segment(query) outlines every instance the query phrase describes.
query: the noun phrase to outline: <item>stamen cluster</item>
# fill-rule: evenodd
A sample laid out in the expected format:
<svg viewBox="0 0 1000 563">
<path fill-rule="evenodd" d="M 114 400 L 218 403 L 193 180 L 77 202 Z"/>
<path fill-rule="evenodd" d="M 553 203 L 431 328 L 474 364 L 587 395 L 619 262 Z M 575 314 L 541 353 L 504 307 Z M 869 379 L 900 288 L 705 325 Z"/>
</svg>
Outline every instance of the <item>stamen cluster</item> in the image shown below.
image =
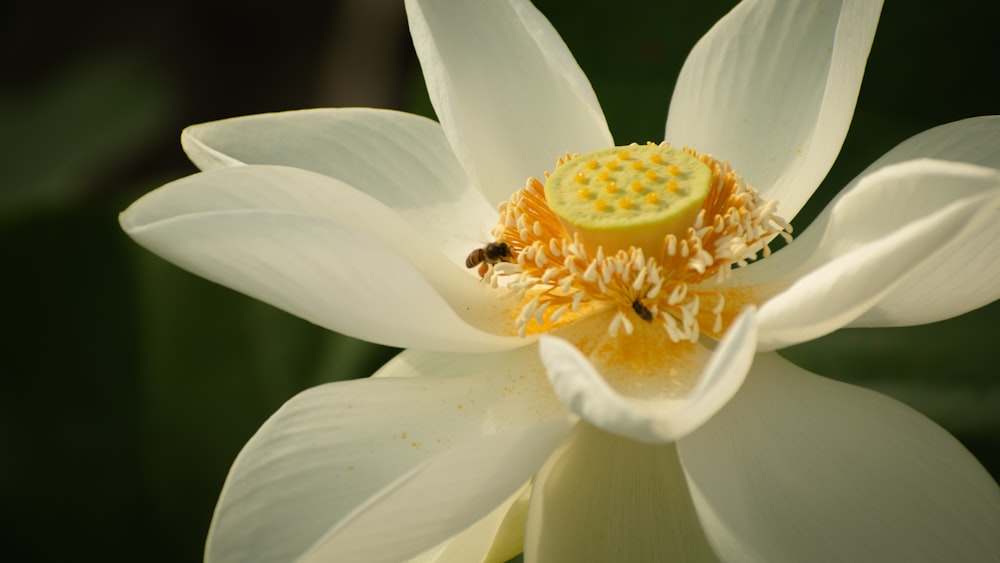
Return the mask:
<svg viewBox="0 0 1000 563">
<path fill-rule="evenodd" d="M 666 235 L 657 256 L 649 256 L 636 246 L 607 255 L 601 246 L 589 245 L 578 233 L 570 235 L 546 203 L 543 184 L 534 178 L 499 207 L 500 217 L 493 233 L 498 242 L 505 242 L 516 257 L 516 262 L 491 265 L 485 278 L 496 286 L 499 276 L 516 276 L 507 286 L 524 304 L 515 322 L 520 335 L 544 330 L 556 323 L 568 311 L 578 311 L 585 301 L 618 309 L 608 327 L 609 335 L 632 334 L 635 320 L 661 324 L 672 341 L 697 341 L 702 331 L 716 338 L 724 332 L 724 296 L 719 290 L 729 277 L 733 266 L 745 266 L 759 254 L 769 256 L 768 242 L 778 234 L 790 241 L 791 226 L 775 214 L 776 202 L 762 202 L 755 191 L 725 163 L 687 148 L 683 149 L 712 169 L 712 187 L 694 222 L 682 236 Z M 568 154 L 557 161 L 557 168 L 577 156 Z"/>
</svg>

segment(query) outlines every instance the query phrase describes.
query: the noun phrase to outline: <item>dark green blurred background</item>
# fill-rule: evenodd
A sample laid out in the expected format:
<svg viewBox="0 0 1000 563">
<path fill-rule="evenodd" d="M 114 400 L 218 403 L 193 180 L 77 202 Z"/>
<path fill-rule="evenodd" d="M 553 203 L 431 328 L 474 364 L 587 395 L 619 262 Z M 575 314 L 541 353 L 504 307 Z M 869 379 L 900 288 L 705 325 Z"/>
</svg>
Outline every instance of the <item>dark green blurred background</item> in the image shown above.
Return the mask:
<svg viewBox="0 0 1000 563">
<path fill-rule="evenodd" d="M 168 3 L 74 4 L 55 2 L 22 2 L 0 8 L 3 71 L 0 77 L 0 255 L 5 332 L 0 349 L 0 534 L 4 561 L 198 561 L 215 500 L 233 456 L 266 417 L 295 392 L 321 382 L 367 375 L 394 353 L 330 333 L 175 268 L 136 246 L 118 228 L 117 213 L 146 191 L 194 171 L 179 146 L 178 135 L 184 125 L 238 115 L 319 106 L 366 105 L 430 112 L 398 0 L 294 1 L 263 5 L 186 0 Z M 807 221 L 858 171 L 901 140 L 932 126 L 975 115 L 1000 113 L 996 39 L 997 3 L 887 1 L 851 132 L 828 181 L 804 213 Z M 962 439 L 995 475 L 1000 474 L 1000 385 L 994 356 L 1000 343 L 1000 307 L 994 305 L 957 319 L 922 328 L 844 331 L 784 353 L 815 372 L 881 389 L 922 410 Z M 633 28 L 609 32 L 605 26 L 610 3 L 546 0 L 537 4 L 554 23 L 593 82 L 618 142 L 660 140 L 673 81 L 690 47 L 733 3 L 655 2 L 634 4 Z"/>
</svg>

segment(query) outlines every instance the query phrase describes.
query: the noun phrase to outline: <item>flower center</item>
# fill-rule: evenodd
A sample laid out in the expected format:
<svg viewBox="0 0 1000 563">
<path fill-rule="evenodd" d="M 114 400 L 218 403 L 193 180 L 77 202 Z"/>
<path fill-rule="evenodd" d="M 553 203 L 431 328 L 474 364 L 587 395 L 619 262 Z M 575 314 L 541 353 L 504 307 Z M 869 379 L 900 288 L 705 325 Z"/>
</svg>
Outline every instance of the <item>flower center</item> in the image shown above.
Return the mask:
<svg viewBox="0 0 1000 563">
<path fill-rule="evenodd" d="M 481 264 L 483 277 L 495 285 L 499 277 L 509 277 L 508 287 L 522 303 L 515 323 L 520 336 L 551 329 L 582 313 L 608 309 L 614 310 L 607 330 L 610 336 L 633 333 L 636 321 L 661 326 L 673 342 L 697 341 L 701 332 L 718 338 L 738 312 L 726 307 L 725 288 L 732 268 L 769 253 L 768 242 L 777 234 L 790 241 L 791 226 L 775 214 L 776 202 L 763 200 L 727 163 L 689 149 L 678 150 L 669 145 L 648 143 L 559 158 L 555 169 L 543 184 L 534 178 L 499 207 L 500 216 L 488 249 L 504 244 L 505 256 L 497 260 L 472 260 L 486 254 L 487 248 L 473 251 L 467 264 Z"/>
</svg>

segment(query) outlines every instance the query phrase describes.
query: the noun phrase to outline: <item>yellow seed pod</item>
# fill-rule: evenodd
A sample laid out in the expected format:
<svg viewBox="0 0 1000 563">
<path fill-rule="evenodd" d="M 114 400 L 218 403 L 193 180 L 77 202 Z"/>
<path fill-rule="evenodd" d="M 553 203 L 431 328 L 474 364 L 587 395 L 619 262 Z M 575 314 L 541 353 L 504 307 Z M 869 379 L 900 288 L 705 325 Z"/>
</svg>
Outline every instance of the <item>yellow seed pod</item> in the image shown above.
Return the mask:
<svg viewBox="0 0 1000 563">
<path fill-rule="evenodd" d="M 637 245 L 648 252 L 658 253 L 666 234 L 683 235 L 694 221 L 711 187 L 712 170 L 698 158 L 666 144 L 632 145 L 625 147 L 614 147 L 582 156 L 560 164 L 543 185 L 547 204 L 571 233 L 579 233 L 586 241 L 605 247 L 605 251 L 615 251 Z M 603 199 L 579 198 L 579 174 L 584 174 L 584 184 L 598 179 L 605 182 L 603 191 L 608 194 L 620 193 L 618 186 L 629 186 L 629 190 L 642 196 L 640 200 L 632 200 L 628 196 L 612 198 L 614 205 Z M 628 159 L 629 166 L 609 168 L 608 164 Z M 605 162 L 604 167 L 592 167 L 591 162 Z M 670 177 L 668 182 L 652 181 Z"/>
</svg>

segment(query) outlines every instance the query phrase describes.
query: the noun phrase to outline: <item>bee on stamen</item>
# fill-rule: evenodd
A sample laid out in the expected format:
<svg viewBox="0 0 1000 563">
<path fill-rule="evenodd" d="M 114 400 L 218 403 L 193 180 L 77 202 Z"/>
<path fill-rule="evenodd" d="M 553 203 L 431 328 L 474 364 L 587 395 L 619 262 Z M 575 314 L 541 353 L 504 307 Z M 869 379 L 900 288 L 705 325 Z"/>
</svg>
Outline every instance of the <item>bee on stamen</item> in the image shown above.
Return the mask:
<svg viewBox="0 0 1000 563">
<path fill-rule="evenodd" d="M 477 248 L 468 255 L 466 261 L 467 268 L 481 267 L 479 271 L 480 275 L 485 275 L 488 265 L 494 265 L 501 262 L 513 262 L 513 255 L 508 244 L 504 242 L 490 242 L 483 247 Z"/>
<path fill-rule="evenodd" d="M 652 322 L 653 318 L 652 312 L 640 301 L 637 297 L 632 303 L 632 308 L 637 315 L 643 320 L 647 322 Z"/>
</svg>

